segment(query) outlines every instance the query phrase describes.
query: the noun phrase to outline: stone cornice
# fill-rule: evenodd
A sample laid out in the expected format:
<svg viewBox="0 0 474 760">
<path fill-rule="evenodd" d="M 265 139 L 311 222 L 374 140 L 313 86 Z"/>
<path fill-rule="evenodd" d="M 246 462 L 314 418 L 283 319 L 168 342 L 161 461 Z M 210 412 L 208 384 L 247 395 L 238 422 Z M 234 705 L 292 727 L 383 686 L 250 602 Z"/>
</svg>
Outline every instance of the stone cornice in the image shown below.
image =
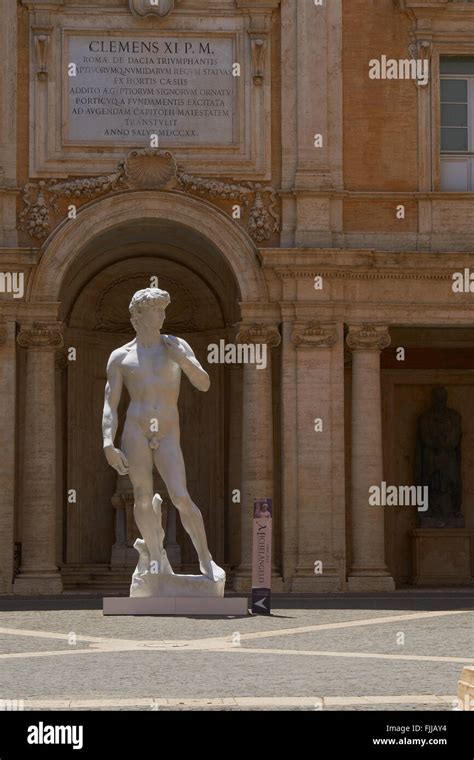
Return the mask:
<svg viewBox="0 0 474 760">
<path fill-rule="evenodd" d="M 259 248 L 259 257 L 263 268 L 272 270 L 280 280 L 313 279 L 317 276 L 329 279 L 340 280 L 412 280 L 451 281 L 453 272 L 461 271 L 465 268 L 472 268 L 472 255 L 464 252 L 440 253 L 377 251 L 367 249 L 315 248 Z"/>
<path fill-rule="evenodd" d="M 450 273 L 442 272 L 421 272 L 414 270 L 408 272 L 390 271 L 354 271 L 338 269 L 315 268 L 306 270 L 301 269 L 295 270 L 275 268 L 275 273 L 281 280 L 292 279 L 313 279 L 318 276 L 328 279 L 361 280 L 382 280 L 386 279 L 395 280 L 441 280 L 452 281 L 452 270 Z"/>
<path fill-rule="evenodd" d="M 472 10 L 473 0 L 393 0 L 395 8 L 409 14 L 418 14 L 429 15 L 439 11 L 459 11 L 464 12 Z"/>
<path fill-rule="evenodd" d="M 474 19 L 474 5 L 472 0 L 393 0 L 395 9 L 405 14 L 415 23 L 420 19 L 426 20 L 430 18 L 441 18 L 444 22 L 449 22 L 453 17 L 457 20 L 461 17 L 463 21 L 470 21 Z"/>
<path fill-rule="evenodd" d="M 236 5 L 238 9 L 252 10 L 259 11 L 265 11 L 277 9 L 281 5 L 281 0 L 236 0 Z"/>
<path fill-rule="evenodd" d="M 295 324 L 292 335 L 292 341 L 297 348 L 331 348 L 337 341 L 337 327 L 333 324 L 322 324 L 316 321 L 310 321 L 304 324 Z"/>
<path fill-rule="evenodd" d="M 63 327 L 62 323 L 35 322 L 31 324 L 22 325 L 17 336 L 17 342 L 22 347 L 30 349 L 57 349 L 62 347 L 64 343 L 62 331 Z"/>
<path fill-rule="evenodd" d="M 473 3 L 473 0 L 393 0 L 395 7 L 401 10 L 412 9 L 420 9 L 435 10 L 448 8 L 452 9 L 456 7 L 468 5 Z"/>
<path fill-rule="evenodd" d="M 236 342 L 240 344 L 266 344 L 270 348 L 275 348 L 279 346 L 281 342 L 281 335 L 276 325 L 255 322 L 253 323 L 241 323 L 239 331 L 236 337 Z"/>
<path fill-rule="evenodd" d="M 364 324 L 360 325 L 351 325 L 346 340 L 347 345 L 352 351 L 357 350 L 376 350 L 380 351 L 390 346 L 391 342 L 390 335 L 386 326 L 375 325 L 371 324 Z"/>
</svg>

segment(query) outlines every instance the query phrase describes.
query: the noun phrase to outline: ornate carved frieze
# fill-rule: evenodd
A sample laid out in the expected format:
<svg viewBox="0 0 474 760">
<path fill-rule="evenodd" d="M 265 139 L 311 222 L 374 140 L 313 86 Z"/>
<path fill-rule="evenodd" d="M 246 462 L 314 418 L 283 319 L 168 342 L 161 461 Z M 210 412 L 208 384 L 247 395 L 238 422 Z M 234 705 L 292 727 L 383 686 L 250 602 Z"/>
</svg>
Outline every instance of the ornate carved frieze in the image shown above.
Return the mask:
<svg viewBox="0 0 474 760">
<path fill-rule="evenodd" d="M 337 331 L 335 325 L 323 325 L 316 321 L 311 321 L 305 324 L 299 324 L 295 325 L 292 335 L 292 342 L 299 348 L 331 348 L 337 341 Z"/>
<path fill-rule="evenodd" d="M 35 322 L 30 325 L 26 325 L 22 326 L 18 334 L 17 339 L 18 344 L 22 347 L 32 349 L 56 349 L 61 348 L 64 344 L 62 330 L 62 324 L 58 323 L 43 323 Z"/>
<path fill-rule="evenodd" d="M 237 344 L 266 344 L 271 348 L 275 348 L 279 346 L 281 342 L 281 335 L 276 325 L 271 325 L 263 323 L 252 323 L 248 324 L 242 324 L 236 337 Z"/>
<path fill-rule="evenodd" d="M 349 333 L 346 340 L 348 347 L 352 350 L 382 350 L 390 346 L 391 340 L 387 327 L 367 324 L 363 324 L 362 326 L 350 327 Z"/>
<path fill-rule="evenodd" d="M 23 193 L 24 208 L 19 216 L 19 229 L 25 229 L 32 238 L 44 239 L 59 222 L 60 203 L 78 201 L 125 190 L 180 190 L 184 192 L 205 197 L 210 200 L 231 201 L 241 206 L 241 219 L 247 218 L 247 226 L 250 236 L 259 244 L 280 230 L 280 219 L 277 209 L 277 195 L 273 187 L 252 182 L 231 183 L 194 176 L 185 172 L 177 163 L 170 151 L 149 148 L 132 150 L 123 162 L 119 163 L 116 171 L 108 175 L 62 181 L 52 180 L 26 183 Z"/>
</svg>

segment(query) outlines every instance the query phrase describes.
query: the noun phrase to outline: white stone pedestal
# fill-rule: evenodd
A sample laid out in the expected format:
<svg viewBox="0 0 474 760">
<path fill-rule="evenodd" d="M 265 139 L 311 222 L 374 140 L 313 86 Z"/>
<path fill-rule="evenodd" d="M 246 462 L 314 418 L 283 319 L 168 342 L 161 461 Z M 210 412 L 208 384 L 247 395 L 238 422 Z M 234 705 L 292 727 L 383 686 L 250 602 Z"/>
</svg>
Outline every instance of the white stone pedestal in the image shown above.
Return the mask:
<svg viewBox="0 0 474 760">
<path fill-rule="evenodd" d="M 135 570 L 130 590 L 130 598 L 159 597 L 175 598 L 179 597 L 212 598 L 223 598 L 225 587 L 225 574 L 223 579 L 214 581 L 203 575 L 187 575 L 144 572 L 140 574 Z"/>
<path fill-rule="evenodd" d="M 181 597 L 177 598 L 167 597 L 104 597 L 103 602 L 103 615 L 187 615 L 244 616 L 248 615 L 248 599 L 244 597 L 230 597 L 226 598 L 208 597 Z"/>
</svg>

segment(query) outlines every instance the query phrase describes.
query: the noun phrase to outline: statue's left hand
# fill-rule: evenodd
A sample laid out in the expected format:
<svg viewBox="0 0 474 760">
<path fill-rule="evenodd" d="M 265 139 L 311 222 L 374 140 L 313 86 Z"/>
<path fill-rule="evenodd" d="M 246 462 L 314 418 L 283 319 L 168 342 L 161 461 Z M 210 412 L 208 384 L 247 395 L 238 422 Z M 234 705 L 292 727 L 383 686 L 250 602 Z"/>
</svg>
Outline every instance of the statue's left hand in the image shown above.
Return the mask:
<svg viewBox="0 0 474 760">
<path fill-rule="evenodd" d="M 181 364 L 182 360 L 186 357 L 186 352 L 184 348 L 180 343 L 176 337 L 164 335 L 163 340 L 166 346 L 168 352 L 171 357 L 176 363 Z"/>
</svg>

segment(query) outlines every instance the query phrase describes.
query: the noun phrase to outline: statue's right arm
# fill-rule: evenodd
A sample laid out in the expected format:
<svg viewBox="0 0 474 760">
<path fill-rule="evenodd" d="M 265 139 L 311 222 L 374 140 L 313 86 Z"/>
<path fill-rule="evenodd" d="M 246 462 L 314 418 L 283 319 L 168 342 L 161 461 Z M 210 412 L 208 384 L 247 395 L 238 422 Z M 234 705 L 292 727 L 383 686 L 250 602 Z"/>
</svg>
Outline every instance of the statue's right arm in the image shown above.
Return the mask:
<svg viewBox="0 0 474 760">
<path fill-rule="evenodd" d="M 103 438 L 103 446 L 105 455 L 109 464 L 117 470 L 122 476 L 128 473 L 128 463 L 123 453 L 115 447 L 114 441 L 118 425 L 118 407 L 122 391 L 123 381 L 119 360 L 114 351 L 110 358 L 107 367 L 107 380 L 105 390 L 102 424 Z"/>
<path fill-rule="evenodd" d="M 105 388 L 105 392 L 102 427 L 104 443 L 104 449 L 109 446 L 114 446 L 114 440 L 118 425 L 118 407 L 121 395 L 123 382 L 120 368 L 116 358 L 112 353 L 107 366 L 107 380 Z"/>
</svg>

